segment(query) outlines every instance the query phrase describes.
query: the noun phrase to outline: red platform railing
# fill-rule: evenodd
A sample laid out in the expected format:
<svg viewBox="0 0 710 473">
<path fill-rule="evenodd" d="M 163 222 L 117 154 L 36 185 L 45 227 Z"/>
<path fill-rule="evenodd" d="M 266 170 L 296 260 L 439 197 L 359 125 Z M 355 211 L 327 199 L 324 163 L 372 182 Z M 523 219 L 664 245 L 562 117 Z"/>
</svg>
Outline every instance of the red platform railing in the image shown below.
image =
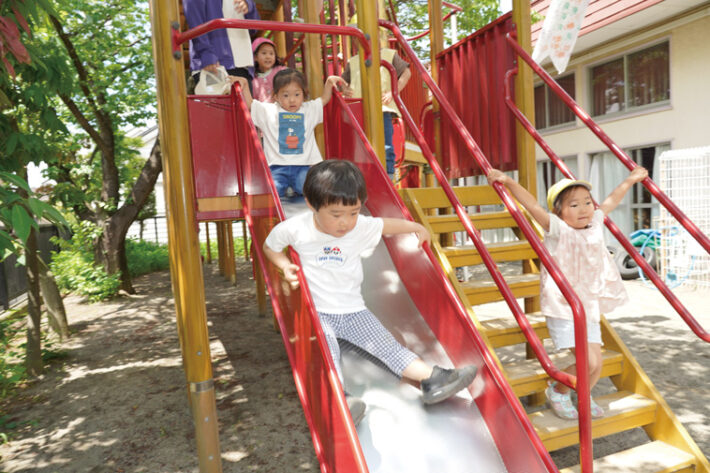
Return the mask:
<svg viewBox="0 0 710 473">
<path fill-rule="evenodd" d="M 574 317 L 575 333 L 575 352 L 577 368 L 577 376 L 575 377 L 556 368 L 548 356 L 539 338 L 532 328 L 500 271 L 487 250 L 477 230 L 473 226 L 469 217 L 453 190 L 438 163 L 434 158 L 424 139 L 418 141 L 433 172 L 472 241 L 481 255 L 483 261 L 531 347 L 546 373 L 552 378 L 578 391 L 580 447 L 580 461 L 583 471 L 589 473 L 593 471 L 592 461 L 593 453 L 591 430 L 590 394 L 586 321 L 585 311 L 580 300 L 550 254 L 542 244 L 537 234 L 523 214 L 505 187 L 499 183 L 494 183 L 493 187 L 527 239 L 570 306 Z M 398 40 L 400 45 L 406 52 L 412 64 L 419 69 L 433 94 L 439 103 L 441 111 L 445 114 L 475 160 L 486 175 L 491 171 L 492 167 L 441 90 L 424 68 L 395 24 L 380 19 L 379 24 L 389 29 Z"/>
<path fill-rule="evenodd" d="M 575 114 L 612 152 L 630 171 L 639 166 L 594 122 L 586 111 L 580 107 L 544 69 L 538 65 L 526 51 L 519 46 L 513 34 L 507 34 L 507 42 L 511 47 L 561 99 Z M 701 339 L 710 343 L 710 334 L 702 327 L 621 231 L 612 220 L 605 216 L 605 225 L 639 266 L 690 328 Z M 571 171 L 544 140 L 535 127 L 518 109 L 511 97 L 511 84 L 512 76 L 517 73 L 517 66 L 506 73 L 506 103 L 517 119 L 566 177 L 575 179 Z M 649 191 L 678 221 L 706 251 L 710 253 L 710 240 L 670 199 L 648 176 L 642 183 Z"/>
<path fill-rule="evenodd" d="M 371 49 L 369 40 L 365 37 L 364 33 L 355 27 L 304 23 L 286 23 L 273 21 L 259 20 L 214 19 L 181 33 L 176 29 L 173 29 L 172 38 L 173 52 L 180 54 L 180 45 L 189 40 L 206 33 L 218 29 L 231 28 L 297 32 L 323 34 L 335 34 L 351 36 L 357 39 L 364 52 L 366 63 L 371 60 Z"/>
</svg>

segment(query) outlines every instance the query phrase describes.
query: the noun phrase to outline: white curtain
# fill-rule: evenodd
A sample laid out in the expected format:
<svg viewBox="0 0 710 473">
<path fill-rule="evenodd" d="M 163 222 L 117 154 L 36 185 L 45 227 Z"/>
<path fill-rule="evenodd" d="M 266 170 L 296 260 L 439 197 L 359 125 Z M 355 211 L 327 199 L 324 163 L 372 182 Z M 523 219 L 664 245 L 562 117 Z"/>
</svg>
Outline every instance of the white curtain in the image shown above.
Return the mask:
<svg viewBox="0 0 710 473">
<path fill-rule="evenodd" d="M 664 144 L 656 146 L 653 169 L 651 171 L 651 178 L 654 182 L 660 186 L 660 157 L 663 152 L 670 150 L 670 144 Z M 653 204 L 651 215 L 651 227 L 656 229 L 656 222 L 658 221 L 659 213 L 659 207 L 660 205 L 655 197 L 652 198 Z"/>
<path fill-rule="evenodd" d="M 591 156 L 591 162 L 589 175 L 589 179 L 592 185 L 592 197 L 600 204 L 608 196 L 615 187 L 619 185 L 628 174 L 628 171 L 612 152 L 603 152 Z M 616 224 L 626 236 L 633 230 L 632 217 L 630 209 L 631 197 L 631 192 L 628 192 L 624 197 L 618 207 L 608 215 Z M 605 229 L 607 242 L 616 243 L 615 238 Z"/>
</svg>

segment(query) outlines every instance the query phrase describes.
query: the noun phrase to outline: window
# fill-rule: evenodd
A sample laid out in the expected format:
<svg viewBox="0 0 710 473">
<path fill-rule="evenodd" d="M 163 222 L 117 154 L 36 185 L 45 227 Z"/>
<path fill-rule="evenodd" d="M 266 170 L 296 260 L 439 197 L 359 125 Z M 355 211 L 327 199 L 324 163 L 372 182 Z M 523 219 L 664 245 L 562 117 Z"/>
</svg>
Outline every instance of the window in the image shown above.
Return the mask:
<svg viewBox="0 0 710 473">
<path fill-rule="evenodd" d="M 630 206 L 632 214 L 632 224 L 634 230 L 652 228 L 652 217 L 657 214 L 658 203 L 648 189 L 644 186 L 640 184 L 633 186 L 629 193 L 631 196 L 631 201 Z M 658 179 L 654 172 L 656 155 L 660 155 L 656 147 L 648 147 L 631 150 L 629 154 L 632 159 L 639 165 L 645 167 L 649 172 L 650 179 Z"/>
<path fill-rule="evenodd" d="M 627 55 L 592 68 L 591 73 L 593 113 L 596 116 L 626 111 L 638 107 L 670 100 L 669 43 L 665 42 L 655 46 Z"/>
<path fill-rule="evenodd" d="M 543 129 L 574 122 L 575 118 L 574 114 L 554 92 L 544 83 L 534 88 L 535 116 L 536 128 Z M 555 80 L 574 100 L 575 96 L 575 80 L 574 73 Z"/>
<path fill-rule="evenodd" d="M 547 210 L 547 205 L 546 201 L 549 188 L 558 181 L 565 177 L 557 167 L 551 160 L 537 161 L 537 194 L 538 201 L 543 208 Z M 577 156 L 568 156 L 566 157 L 561 157 L 562 161 L 566 164 L 574 176 L 580 178 L 578 171 Z"/>
<path fill-rule="evenodd" d="M 626 194 L 616 209 L 611 212 L 610 217 L 619 227 L 624 234 L 628 235 L 635 230 L 654 227 L 659 210 L 657 201 L 647 189 L 641 184 L 636 184 Z M 610 152 L 591 154 L 589 176 L 593 187 L 592 192 L 593 197 L 600 203 L 628 176 L 629 170 Z M 649 172 L 649 178 L 658 180 L 658 156 L 670 148 L 669 144 L 660 144 L 653 146 L 647 146 L 624 150 L 637 164 L 646 168 Z M 607 233 L 607 240 L 612 243 L 616 240 Z"/>
</svg>

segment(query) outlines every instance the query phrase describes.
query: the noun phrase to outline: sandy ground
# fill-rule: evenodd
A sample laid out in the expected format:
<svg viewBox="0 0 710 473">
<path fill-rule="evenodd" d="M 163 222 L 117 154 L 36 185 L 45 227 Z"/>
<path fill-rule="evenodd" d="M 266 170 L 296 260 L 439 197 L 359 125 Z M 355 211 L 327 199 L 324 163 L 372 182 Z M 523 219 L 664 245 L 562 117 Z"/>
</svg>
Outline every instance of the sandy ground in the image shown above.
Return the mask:
<svg viewBox="0 0 710 473">
<path fill-rule="evenodd" d="M 0 473 L 138 472 L 163 473 L 198 472 L 192 419 L 189 415 L 168 272 L 159 272 L 136 279 L 137 295 L 91 306 L 72 296 L 65 299 L 74 336 L 62 346 L 67 356 L 52 365 L 43 377 L 33 382 L 0 408 L 18 427 L 10 432 L 10 442 L 0 446 Z M 219 276 L 214 265 L 205 266 L 205 283 L 224 472 L 315 472 L 319 471 L 280 335 L 274 330 L 270 317 L 258 317 L 250 267 L 240 260 L 238 284 L 236 288 Z M 706 455 L 710 452 L 710 346 L 696 339 L 655 290 L 634 281 L 626 283 L 634 303 L 609 315 L 615 327 Z M 594 442 L 597 455 L 643 442 L 645 434 L 639 429 Z M 707 302 L 710 292 L 677 289 L 677 293 L 695 314 L 703 314 L 704 327 L 710 327 Z M 553 454 L 560 467 L 576 463 L 576 447 Z"/>
</svg>

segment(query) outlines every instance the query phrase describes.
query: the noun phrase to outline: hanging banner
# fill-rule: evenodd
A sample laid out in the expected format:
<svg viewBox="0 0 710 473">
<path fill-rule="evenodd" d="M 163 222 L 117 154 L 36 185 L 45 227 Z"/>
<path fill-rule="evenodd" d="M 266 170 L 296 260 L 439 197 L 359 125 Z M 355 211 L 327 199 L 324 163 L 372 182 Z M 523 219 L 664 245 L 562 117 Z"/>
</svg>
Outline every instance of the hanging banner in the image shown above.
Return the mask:
<svg viewBox="0 0 710 473">
<path fill-rule="evenodd" d="M 558 73 L 562 73 L 566 68 L 579 32 L 589 0 L 552 0 L 539 37 L 534 49 L 532 57 L 539 64 L 549 56 Z"/>
</svg>

